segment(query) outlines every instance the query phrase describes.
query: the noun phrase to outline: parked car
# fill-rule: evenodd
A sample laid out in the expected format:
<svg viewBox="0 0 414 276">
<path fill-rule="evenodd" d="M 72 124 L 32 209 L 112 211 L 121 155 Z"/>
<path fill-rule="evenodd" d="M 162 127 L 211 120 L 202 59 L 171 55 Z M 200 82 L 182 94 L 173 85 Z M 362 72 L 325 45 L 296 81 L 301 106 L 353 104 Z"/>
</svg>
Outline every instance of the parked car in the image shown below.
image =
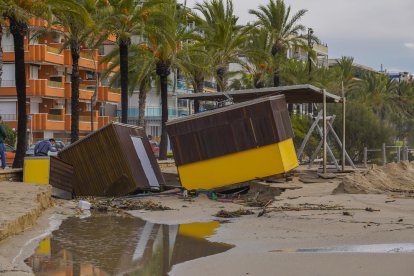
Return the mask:
<svg viewBox="0 0 414 276">
<path fill-rule="evenodd" d="M 58 155 L 57 154 L 57 152 L 61 151 L 65 146 L 65 144 L 61 141 L 56 141 L 54 146 L 52 148 L 55 150 L 49 152 L 49 155 L 54 156 Z M 40 143 L 42 141 L 39 141 L 35 143 L 31 145 L 30 145 L 26 152 L 26 156 L 34 156 L 34 151 L 36 144 Z"/>
<path fill-rule="evenodd" d="M 153 152 L 155 157 L 158 158 L 159 156 L 159 146 L 155 141 L 151 141 L 151 140 L 149 141 Z"/>
<path fill-rule="evenodd" d="M 6 164 L 7 166 L 11 166 L 13 164 L 16 152 L 15 148 L 7 144 L 5 144 L 5 150 Z"/>
</svg>

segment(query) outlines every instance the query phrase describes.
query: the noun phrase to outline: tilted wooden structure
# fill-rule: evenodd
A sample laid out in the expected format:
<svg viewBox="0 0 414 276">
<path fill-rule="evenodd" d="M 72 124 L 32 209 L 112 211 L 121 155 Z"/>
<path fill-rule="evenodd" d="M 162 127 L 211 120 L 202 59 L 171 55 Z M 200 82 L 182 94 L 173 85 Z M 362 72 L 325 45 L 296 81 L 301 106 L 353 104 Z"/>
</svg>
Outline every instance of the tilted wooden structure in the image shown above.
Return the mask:
<svg viewBox="0 0 414 276">
<path fill-rule="evenodd" d="M 219 187 L 286 172 L 298 166 L 296 155 L 292 139 L 293 133 L 284 95 L 257 99 L 201 113 L 170 121 L 167 124 L 167 131 L 169 135 L 181 183 L 186 189 L 210 189 Z"/>
<path fill-rule="evenodd" d="M 139 127 L 117 123 L 111 123 L 80 140 L 70 145 L 59 153 L 59 157 L 67 163 L 73 166 L 74 175 L 73 184 L 74 192 L 76 196 L 120 196 L 128 194 L 137 190 L 159 190 L 161 186 L 165 184 L 161 173 L 144 130 Z"/>
</svg>

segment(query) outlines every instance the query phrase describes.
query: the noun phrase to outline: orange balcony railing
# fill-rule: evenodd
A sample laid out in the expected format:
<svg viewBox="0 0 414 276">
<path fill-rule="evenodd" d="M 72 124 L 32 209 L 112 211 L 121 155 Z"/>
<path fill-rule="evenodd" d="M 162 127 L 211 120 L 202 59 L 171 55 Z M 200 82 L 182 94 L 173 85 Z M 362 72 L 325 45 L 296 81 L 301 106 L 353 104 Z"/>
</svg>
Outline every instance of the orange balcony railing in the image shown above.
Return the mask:
<svg viewBox="0 0 414 276">
<path fill-rule="evenodd" d="M 55 48 L 44 44 L 37 44 L 33 45 L 29 45 L 29 52 L 27 60 L 31 62 L 45 62 L 62 65 L 64 64 L 64 55 L 59 48 Z"/>
<path fill-rule="evenodd" d="M 34 17 L 29 20 L 29 24 L 30 26 L 41 27 L 47 27 L 48 25 L 47 21 L 43 19 L 35 18 Z"/>
<path fill-rule="evenodd" d="M 99 124 L 99 128 L 100 128 L 112 122 L 119 122 L 118 117 L 104 116 L 99 116 L 98 119 Z"/>
<path fill-rule="evenodd" d="M 0 85 L 0 95 L 3 96 L 16 96 L 16 85 L 15 80 L 1 80 Z"/>
<path fill-rule="evenodd" d="M 98 88 L 98 101 L 111 102 L 113 102 L 117 103 L 121 101 L 121 96 L 120 89 L 111 88 L 106 86 L 102 86 Z"/>
<path fill-rule="evenodd" d="M 82 131 L 91 131 L 91 120 L 90 116 L 79 116 L 79 130 Z M 71 117 L 73 117 L 69 114 L 65 114 L 65 123 L 67 130 L 70 130 L 71 128 Z M 96 116 L 94 118 L 93 127 L 94 125 L 94 130 L 96 130 L 98 129 L 100 117 Z"/>
<path fill-rule="evenodd" d="M 29 96 L 46 97 L 51 97 L 64 98 L 65 96 L 65 89 L 63 88 L 63 84 L 60 82 L 52 81 L 44 79 L 37 79 L 35 80 L 29 80 L 29 87 L 26 92 L 28 97 Z"/>
<path fill-rule="evenodd" d="M 27 90 L 27 94 L 28 96 L 51 97 L 55 97 L 64 98 L 65 96 L 65 89 L 63 88 L 63 84 L 62 82 L 58 82 L 52 81 L 45 79 L 32 79 L 30 80 L 29 81 L 29 87 Z"/>
<path fill-rule="evenodd" d="M 99 70 L 98 65 L 98 50 L 81 50 L 79 61 L 79 66 L 85 68 L 94 70 L 97 69 Z M 65 65 L 72 65 L 72 58 L 71 53 L 69 49 L 64 50 L 65 61 Z"/>
<path fill-rule="evenodd" d="M 80 84 L 79 93 L 79 99 L 84 100 L 90 100 L 94 93 L 95 88 L 93 86 L 89 85 Z M 72 88 L 71 83 L 65 83 L 65 98 L 71 98 L 72 92 Z"/>
<path fill-rule="evenodd" d="M 33 130 L 36 131 L 52 130 L 57 131 L 61 131 L 65 130 L 65 119 L 63 115 L 58 115 L 43 113 L 31 114 L 33 123 L 32 121 Z"/>
</svg>

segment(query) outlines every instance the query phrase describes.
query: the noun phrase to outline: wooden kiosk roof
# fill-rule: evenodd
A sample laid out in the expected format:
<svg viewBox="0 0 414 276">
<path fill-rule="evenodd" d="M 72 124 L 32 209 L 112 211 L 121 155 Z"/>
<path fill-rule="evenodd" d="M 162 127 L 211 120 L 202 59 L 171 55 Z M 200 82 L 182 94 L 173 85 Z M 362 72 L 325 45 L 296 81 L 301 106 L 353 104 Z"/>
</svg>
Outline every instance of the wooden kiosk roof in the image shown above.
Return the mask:
<svg viewBox="0 0 414 276">
<path fill-rule="evenodd" d="M 285 95 L 286 103 L 323 103 L 323 90 L 312 85 L 307 84 L 303 85 L 298 85 L 274 87 L 258 89 L 236 90 L 227 92 L 199 93 L 178 95 L 178 99 L 185 99 L 203 101 L 223 101 L 231 98 L 235 103 L 247 101 L 261 97 L 279 95 Z M 341 97 L 325 91 L 326 95 L 326 103 L 338 103 L 342 101 Z"/>
</svg>

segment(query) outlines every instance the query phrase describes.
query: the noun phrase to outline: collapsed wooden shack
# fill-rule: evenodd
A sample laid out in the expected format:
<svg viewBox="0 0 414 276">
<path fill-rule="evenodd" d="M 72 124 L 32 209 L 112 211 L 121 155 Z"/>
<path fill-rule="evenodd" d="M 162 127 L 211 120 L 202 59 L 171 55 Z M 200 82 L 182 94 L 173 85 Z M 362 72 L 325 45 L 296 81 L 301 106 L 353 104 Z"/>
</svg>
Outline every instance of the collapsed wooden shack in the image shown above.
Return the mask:
<svg viewBox="0 0 414 276">
<path fill-rule="evenodd" d="M 284 94 L 270 97 L 257 99 L 173 120 L 167 123 L 167 131 L 169 135 L 181 183 L 187 189 L 210 189 L 251 180 L 260 177 L 264 177 L 287 172 L 298 166 L 297 160 L 292 138 L 293 134 Z"/>
<path fill-rule="evenodd" d="M 138 190 L 158 190 L 165 184 L 161 173 L 144 130 L 139 127 L 117 123 L 111 123 L 70 145 L 59 153 L 59 157 L 65 162 L 73 166 L 73 191 L 76 196 L 122 196 Z"/>
</svg>

